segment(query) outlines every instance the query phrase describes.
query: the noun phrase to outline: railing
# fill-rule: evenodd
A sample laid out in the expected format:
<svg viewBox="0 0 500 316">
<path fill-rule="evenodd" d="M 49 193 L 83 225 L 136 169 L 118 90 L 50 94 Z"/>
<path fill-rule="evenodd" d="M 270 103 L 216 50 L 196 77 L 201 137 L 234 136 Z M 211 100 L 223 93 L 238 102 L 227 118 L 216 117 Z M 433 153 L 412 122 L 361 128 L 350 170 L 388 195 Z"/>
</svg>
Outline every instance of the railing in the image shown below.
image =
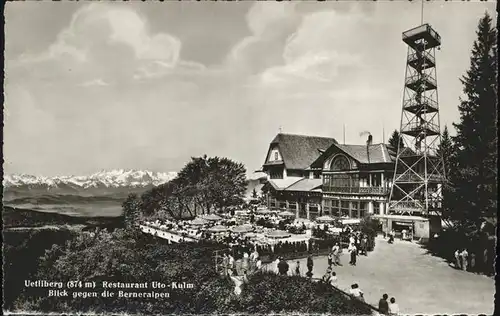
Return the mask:
<svg viewBox="0 0 500 316">
<path fill-rule="evenodd" d="M 404 32 L 403 35 L 403 39 L 414 36 L 420 33 L 425 32 L 429 32 L 429 34 L 439 42 L 441 42 L 441 38 L 439 34 L 433 30 L 431 26 L 428 24 L 424 24 L 426 25 L 421 25 Z"/>
<path fill-rule="evenodd" d="M 196 242 L 201 241 L 201 239 L 195 236 L 191 236 L 191 235 L 184 236 L 173 230 L 166 229 L 155 225 L 147 224 L 143 223 L 139 225 L 142 231 L 149 234 L 160 237 L 164 237 L 168 240 L 174 242 L 178 242 L 182 241 L 187 242 Z M 166 233 L 172 235 L 171 238 L 167 238 L 169 237 L 164 235 L 162 236 L 157 233 Z"/>
<path fill-rule="evenodd" d="M 424 174 L 418 174 L 410 173 L 410 172 L 406 174 L 397 174 L 396 177 L 396 182 L 406 181 L 411 182 L 419 182 L 423 181 L 424 178 L 425 180 Z M 438 175 L 432 174 L 427 174 L 427 179 L 433 181 L 438 181 L 442 180 L 442 177 Z"/>
<path fill-rule="evenodd" d="M 426 105 L 429 107 L 436 108 L 437 110 L 438 104 L 435 100 L 434 100 L 428 97 L 422 96 L 421 99 L 420 104 L 417 100 L 413 98 L 405 102 L 405 108 L 407 108 L 420 105 Z"/>
<path fill-rule="evenodd" d="M 433 123 L 429 122 L 418 123 L 416 122 L 410 122 L 412 123 L 408 123 L 403 126 L 403 132 L 416 131 L 420 131 L 424 129 L 427 129 L 435 133 L 439 133 L 439 129 L 437 125 Z M 430 135 L 428 136 L 433 136 L 431 135 Z"/>
<path fill-rule="evenodd" d="M 372 194 L 381 195 L 388 194 L 388 188 L 382 187 L 345 187 L 327 186 L 322 187 L 324 188 L 323 192 L 345 193 L 364 194 Z"/>
<path fill-rule="evenodd" d="M 435 57 L 431 54 L 427 52 L 423 52 L 419 54 L 418 53 L 414 53 L 409 56 L 408 59 L 409 62 L 413 62 L 423 57 L 427 59 L 432 63 L 435 64 Z M 420 55 L 422 56 L 419 56 Z"/>
<path fill-rule="evenodd" d="M 417 83 L 426 82 L 426 84 L 430 84 L 436 87 L 437 85 L 436 79 L 428 75 L 421 75 L 423 76 L 418 75 L 414 75 L 407 78 L 405 84 L 408 85 Z"/>
</svg>

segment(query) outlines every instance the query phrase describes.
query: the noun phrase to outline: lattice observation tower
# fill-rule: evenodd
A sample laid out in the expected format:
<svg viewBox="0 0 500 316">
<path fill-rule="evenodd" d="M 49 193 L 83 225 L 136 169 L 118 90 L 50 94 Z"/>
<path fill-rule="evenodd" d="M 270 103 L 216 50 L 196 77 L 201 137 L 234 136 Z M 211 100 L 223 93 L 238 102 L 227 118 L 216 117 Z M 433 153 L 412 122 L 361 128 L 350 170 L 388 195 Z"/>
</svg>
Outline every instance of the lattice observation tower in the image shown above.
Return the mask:
<svg viewBox="0 0 500 316">
<path fill-rule="evenodd" d="M 402 39 L 408 46 L 407 59 L 399 134 L 402 139 L 398 147 L 393 182 L 389 199 L 389 213 L 405 215 L 440 215 L 442 204 L 442 188 L 445 181 L 445 174 L 443 158 L 438 151 L 441 139 L 439 115 L 436 62 L 435 54 L 441 43 L 441 39 L 438 33 L 428 24 L 423 24 L 403 33 Z"/>
</svg>

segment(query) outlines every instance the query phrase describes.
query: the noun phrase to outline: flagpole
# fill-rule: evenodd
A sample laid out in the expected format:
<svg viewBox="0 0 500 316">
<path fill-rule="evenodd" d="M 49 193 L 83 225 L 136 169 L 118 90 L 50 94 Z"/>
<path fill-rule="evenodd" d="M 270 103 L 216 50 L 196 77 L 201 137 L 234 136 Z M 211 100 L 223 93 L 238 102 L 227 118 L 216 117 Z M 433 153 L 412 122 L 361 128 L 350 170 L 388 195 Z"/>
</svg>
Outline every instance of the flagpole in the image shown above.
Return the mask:
<svg viewBox="0 0 500 316">
<path fill-rule="evenodd" d="M 343 124 L 343 143 L 345 146 L 345 124 Z"/>
</svg>

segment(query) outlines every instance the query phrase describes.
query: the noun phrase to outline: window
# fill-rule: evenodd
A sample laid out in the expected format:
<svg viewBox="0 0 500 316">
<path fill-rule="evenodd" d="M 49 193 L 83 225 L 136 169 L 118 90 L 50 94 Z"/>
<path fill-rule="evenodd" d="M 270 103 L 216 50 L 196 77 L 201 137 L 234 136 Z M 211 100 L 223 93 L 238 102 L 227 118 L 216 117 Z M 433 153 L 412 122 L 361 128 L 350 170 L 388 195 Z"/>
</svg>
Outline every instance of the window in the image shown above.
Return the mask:
<svg viewBox="0 0 500 316">
<path fill-rule="evenodd" d="M 339 155 L 341 156 L 337 156 L 332 162 L 331 167 L 330 165 L 330 170 L 335 171 L 349 170 L 350 168 L 350 164 L 348 160 L 345 156 Z"/>
<path fill-rule="evenodd" d="M 274 170 L 270 172 L 270 178 L 273 179 L 283 179 L 283 171 L 281 170 Z"/>
<path fill-rule="evenodd" d="M 274 156 L 275 160 L 279 160 L 279 155 L 277 151 L 274 153 Z"/>
<path fill-rule="evenodd" d="M 359 206 L 360 210 L 364 210 L 363 211 L 367 210 L 367 203 L 365 202 L 360 202 Z"/>
</svg>

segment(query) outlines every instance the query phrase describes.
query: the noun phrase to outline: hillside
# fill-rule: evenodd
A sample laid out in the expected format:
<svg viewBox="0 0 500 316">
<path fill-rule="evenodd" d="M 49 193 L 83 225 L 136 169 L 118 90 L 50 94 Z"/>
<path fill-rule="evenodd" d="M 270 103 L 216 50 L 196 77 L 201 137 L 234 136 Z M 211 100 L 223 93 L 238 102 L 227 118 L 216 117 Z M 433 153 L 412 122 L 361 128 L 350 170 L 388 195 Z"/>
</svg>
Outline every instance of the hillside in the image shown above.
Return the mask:
<svg viewBox="0 0 500 316">
<path fill-rule="evenodd" d="M 88 227 L 98 227 L 117 228 L 122 226 L 122 217 L 95 216 L 91 217 L 75 216 L 70 216 L 63 214 L 51 212 L 42 212 L 33 210 L 16 208 L 4 206 L 2 210 L 2 215 L 4 226 L 4 228 L 25 227 L 40 227 L 49 225 L 53 226 L 62 225 L 84 225 Z"/>
</svg>

